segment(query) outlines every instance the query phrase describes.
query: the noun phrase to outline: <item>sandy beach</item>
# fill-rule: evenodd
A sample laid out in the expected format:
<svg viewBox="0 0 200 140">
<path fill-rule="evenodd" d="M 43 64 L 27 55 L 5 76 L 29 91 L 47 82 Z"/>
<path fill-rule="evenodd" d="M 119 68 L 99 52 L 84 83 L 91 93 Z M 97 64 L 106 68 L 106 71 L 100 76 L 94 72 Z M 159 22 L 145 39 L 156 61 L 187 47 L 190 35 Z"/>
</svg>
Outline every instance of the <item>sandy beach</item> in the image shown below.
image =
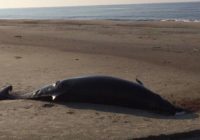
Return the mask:
<svg viewBox="0 0 200 140">
<path fill-rule="evenodd" d="M 150 89 L 154 91 L 174 104 L 195 111 L 195 114 L 189 114 L 177 117 L 166 117 L 143 111 L 111 106 L 71 103 L 50 105 L 46 102 L 23 100 L 10 100 L 0 101 L 0 139 L 88 139 L 116 140 L 140 138 L 144 138 L 150 136 L 157 136 L 163 134 L 167 135 L 179 133 L 185 133 L 200 129 L 200 40 L 200 23 L 168 22 L 160 22 L 140 21 L 136 22 L 126 21 L 87 21 L 31 20 L 0 20 L 0 88 L 8 84 L 12 84 L 17 94 L 23 94 L 34 90 L 44 85 L 49 84 L 61 79 L 86 75 L 109 75 L 133 81 L 137 78 L 141 80 Z M 196 134 L 190 138 L 199 136 Z"/>
</svg>

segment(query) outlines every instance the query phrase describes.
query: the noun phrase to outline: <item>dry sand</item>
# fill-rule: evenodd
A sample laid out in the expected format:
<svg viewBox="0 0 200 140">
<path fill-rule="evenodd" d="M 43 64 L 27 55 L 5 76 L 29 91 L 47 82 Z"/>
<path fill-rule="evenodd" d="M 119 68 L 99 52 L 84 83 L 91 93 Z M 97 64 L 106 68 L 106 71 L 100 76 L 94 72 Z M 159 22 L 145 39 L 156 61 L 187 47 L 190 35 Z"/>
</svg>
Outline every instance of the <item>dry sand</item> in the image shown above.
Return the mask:
<svg viewBox="0 0 200 140">
<path fill-rule="evenodd" d="M 129 139 L 147 137 L 151 135 L 172 134 L 192 131 L 197 133 L 189 138 L 200 137 L 195 130 L 200 130 L 200 66 L 200 23 L 150 22 L 130 22 L 108 21 L 47 21 L 19 20 L 11 21 L 2 20 L 0 23 L 0 88 L 7 84 L 12 84 L 15 91 L 19 94 L 23 94 L 60 79 L 83 75 L 110 75 L 134 81 L 136 77 L 145 83 L 145 86 L 151 89 L 172 102 L 190 109 L 196 111 L 196 114 L 191 114 L 178 117 L 164 117 L 142 111 L 116 107 L 99 105 L 68 103 L 61 105 L 54 105 L 44 102 L 24 100 L 4 101 L 0 101 L 0 139 L 88 139 Z"/>
</svg>

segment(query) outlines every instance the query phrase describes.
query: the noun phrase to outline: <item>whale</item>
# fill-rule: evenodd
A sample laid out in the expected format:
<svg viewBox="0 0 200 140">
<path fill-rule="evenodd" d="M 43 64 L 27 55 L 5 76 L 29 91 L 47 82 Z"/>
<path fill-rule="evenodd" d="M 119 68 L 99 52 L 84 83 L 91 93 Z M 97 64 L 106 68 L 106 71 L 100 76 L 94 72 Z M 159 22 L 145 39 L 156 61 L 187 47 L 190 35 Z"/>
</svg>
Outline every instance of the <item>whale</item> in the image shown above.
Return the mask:
<svg viewBox="0 0 200 140">
<path fill-rule="evenodd" d="M 58 81 L 54 83 L 40 88 L 32 92 L 21 95 L 15 95 L 11 94 L 12 86 L 8 86 L 4 88 L 0 91 L 0 99 L 25 99 L 42 100 L 54 102 L 70 102 L 87 103 L 96 104 L 111 105 L 143 110 L 161 114 L 168 115 L 180 115 L 185 113 L 185 110 L 172 104 L 168 101 L 159 95 L 145 87 L 143 83 L 140 80 L 136 79 L 136 82 L 131 81 L 109 76 L 100 76 L 86 76 L 70 78 L 63 80 Z"/>
</svg>

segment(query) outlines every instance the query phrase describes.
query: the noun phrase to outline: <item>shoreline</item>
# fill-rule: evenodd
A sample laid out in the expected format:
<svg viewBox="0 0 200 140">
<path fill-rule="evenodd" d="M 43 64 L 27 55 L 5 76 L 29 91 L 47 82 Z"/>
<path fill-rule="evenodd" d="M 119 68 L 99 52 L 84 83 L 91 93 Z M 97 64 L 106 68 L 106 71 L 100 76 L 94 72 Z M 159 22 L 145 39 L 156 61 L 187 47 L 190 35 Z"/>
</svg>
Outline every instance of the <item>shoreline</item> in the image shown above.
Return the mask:
<svg viewBox="0 0 200 140">
<path fill-rule="evenodd" d="M 188 23 L 200 23 L 200 19 L 190 20 L 192 19 L 161 19 L 157 20 L 153 19 L 141 19 L 137 20 L 131 19 L 86 19 L 82 18 L 84 19 L 79 18 L 75 19 L 71 18 L 70 20 L 70 18 L 62 19 L 50 19 L 46 18 L 48 19 L 43 18 L 45 19 L 40 18 L 36 19 L 38 18 L 33 19 L 23 18 L 0 18 L 0 21 L 7 21 L 5 20 L 12 21 L 21 21 L 19 20 L 26 21 L 105 21 L 122 22 L 167 22 Z"/>
</svg>

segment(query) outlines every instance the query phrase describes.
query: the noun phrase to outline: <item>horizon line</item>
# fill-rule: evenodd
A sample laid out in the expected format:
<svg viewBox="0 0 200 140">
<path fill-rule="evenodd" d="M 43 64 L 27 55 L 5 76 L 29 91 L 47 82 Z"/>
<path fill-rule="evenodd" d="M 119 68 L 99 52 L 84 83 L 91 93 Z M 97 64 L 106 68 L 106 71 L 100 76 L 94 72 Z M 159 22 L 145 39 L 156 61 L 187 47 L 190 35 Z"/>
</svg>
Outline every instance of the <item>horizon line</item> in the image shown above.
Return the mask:
<svg viewBox="0 0 200 140">
<path fill-rule="evenodd" d="M 33 9 L 40 8 L 57 8 L 72 7 L 86 7 L 101 6 L 111 6 L 126 5 L 143 5 L 148 4 L 146 5 L 151 4 L 167 4 L 182 3 L 200 3 L 200 1 L 185 1 L 187 2 L 183 1 L 185 2 L 157 2 L 141 3 L 128 3 L 122 4 L 124 3 L 120 4 L 103 4 L 97 5 L 99 4 L 94 5 L 96 4 L 92 5 L 78 5 L 62 6 L 45 6 L 41 7 L 43 6 L 39 7 L 36 6 L 32 7 L 14 7 L 0 8 L 0 10 L 7 9 L 28 9 L 35 8 Z"/>
</svg>

